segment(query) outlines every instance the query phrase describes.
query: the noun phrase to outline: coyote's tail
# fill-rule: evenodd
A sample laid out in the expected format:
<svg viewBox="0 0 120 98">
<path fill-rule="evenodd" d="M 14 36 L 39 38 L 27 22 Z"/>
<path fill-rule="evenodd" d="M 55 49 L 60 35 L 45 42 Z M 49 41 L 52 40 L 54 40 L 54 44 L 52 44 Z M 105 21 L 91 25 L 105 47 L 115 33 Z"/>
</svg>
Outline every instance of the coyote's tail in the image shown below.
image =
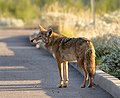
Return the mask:
<svg viewBox="0 0 120 98">
<path fill-rule="evenodd" d="M 89 47 L 85 54 L 85 58 L 86 68 L 90 77 L 90 78 L 94 78 L 95 73 L 96 69 L 95 60 L 95 50 L 93 45 L 91 41 L 90 43 L 89 41 L 88 46 Z"/>
</svg>

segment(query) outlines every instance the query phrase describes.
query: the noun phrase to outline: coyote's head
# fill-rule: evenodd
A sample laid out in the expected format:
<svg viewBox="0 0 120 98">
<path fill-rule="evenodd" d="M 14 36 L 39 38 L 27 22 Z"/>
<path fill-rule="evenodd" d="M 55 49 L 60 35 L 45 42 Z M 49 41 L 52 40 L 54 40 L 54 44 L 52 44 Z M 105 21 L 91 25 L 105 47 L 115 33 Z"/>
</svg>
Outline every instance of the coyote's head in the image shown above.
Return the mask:
<svg viewBox="0 0 120 98">
<path fill-rule="evenodd" d="M 49 43 L 49 39 L 51 34 L 52 34 L 53 30 L 51 28 L 47 30 L 43 28 L 43 27 L 39 25 L 39 34 L 38 32 L 37 37 L 33 40 L 36 40 L 36 42 L 40 41 L 40 40 L 44 43 Z"/>
<path fill-rule="evenodd" d="M 48 31 L 41 26 L 39 25 L 38 24 L 39 28 L 39 33 L 33 36 L 35 37 L 32 37 L 31 42 L 36 43 L 37 43 L 41 42 L 43 38 L 41 37 L 45 35 L 44 34 L 48 33 L 46 32 Z"/>
</svg>

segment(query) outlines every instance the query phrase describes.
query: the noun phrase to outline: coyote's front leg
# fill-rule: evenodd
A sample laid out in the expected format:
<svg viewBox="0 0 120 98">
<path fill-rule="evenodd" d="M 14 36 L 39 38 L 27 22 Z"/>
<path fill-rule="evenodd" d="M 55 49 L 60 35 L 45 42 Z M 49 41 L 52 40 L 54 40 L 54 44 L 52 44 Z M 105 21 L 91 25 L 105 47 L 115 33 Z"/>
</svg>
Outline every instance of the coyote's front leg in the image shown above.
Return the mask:
<svg viewBox="0 0 120 98">
<path fill-rule="evenodd" d="M 63 62 L 64 70 L 64 86 L 65 88 L 68 87 L 68 80 L 69 82 L 68 75 L 68 62 L 66 61 L 67 62 Z"/>
<path fill-rule="evenodd" d="M 58 66 L 60 78 L 60 83 L 59 88 L 63 88 L 64 86 L 64 82 L 63 69 L 63 63 L 58 62 Z"/>
</svg>

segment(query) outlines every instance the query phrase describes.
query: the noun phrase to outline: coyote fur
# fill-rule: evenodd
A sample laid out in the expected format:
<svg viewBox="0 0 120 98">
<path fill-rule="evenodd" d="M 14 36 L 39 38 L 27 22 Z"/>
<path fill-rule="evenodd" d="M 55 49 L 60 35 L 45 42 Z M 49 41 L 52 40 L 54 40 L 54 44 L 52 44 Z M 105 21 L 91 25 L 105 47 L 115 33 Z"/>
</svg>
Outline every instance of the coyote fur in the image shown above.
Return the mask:
<svg viewBox="0 0 120 98">
<path fill-rule="evenodd" d="M 72 61 L 78 62 L 78 63 L 81 67 L 83 70 L 84 74 L 84 78 L 83 85 L 80 87 L 84 88 L 86 87 L 86 83 L 89 78 L 89 83 L 88 87 L 92 87 L 93 85 L 93 80 L 95 73 L 95 67 L 96 69 L 95 62 L 95 50 L 93 45 L 91 41 L 85 38 L 80 38 L 82 37 L 76 38 L 69 38 L 62 35 L 56 33 L 51 29 L 45 30 L 47 29 L 45 29 L 39 25 L 40 30 L 38 35 L 37 40 L 40 39 L 41 41 L 41 38 L 44 44 L 45 42 L 45 47 L 52 52 L 57 62 L 59 71 L 60 79 L 60 83 L 59 88 L 66 87 L 68 86 L 68 62 L 74 62 Z"/>
</svg>

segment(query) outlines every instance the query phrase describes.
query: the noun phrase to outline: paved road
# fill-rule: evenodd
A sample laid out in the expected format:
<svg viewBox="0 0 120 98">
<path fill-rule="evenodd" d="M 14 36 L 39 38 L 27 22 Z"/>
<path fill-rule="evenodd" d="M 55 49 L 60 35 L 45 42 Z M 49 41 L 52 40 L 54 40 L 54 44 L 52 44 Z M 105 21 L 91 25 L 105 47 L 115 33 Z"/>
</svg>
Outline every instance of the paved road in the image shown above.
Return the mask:
<svg viewBox="0 0 120 98">
<path fill-rule="evenodd" d="M 81 83 L 82 85 L 83 77 L 80 73 L 70 66 L 69 69 L 69 77 L 70 81 L 69 86 L 68 88 L 57 88 L 57 86 L 59 82 L 59 78 L 57 66 L 55 61 L 49 53 L 43 49 L 37 49 L 29 43 L 28 39 L 28 35 L 33 33 L 33 31 L 31 30 L 0 30 L 0 98 L 113 98 L 112 96 L 98 86 L 94 85 L 93 89 L 85 88 L 86 89 L 80 88 Z"/>
</svg>

